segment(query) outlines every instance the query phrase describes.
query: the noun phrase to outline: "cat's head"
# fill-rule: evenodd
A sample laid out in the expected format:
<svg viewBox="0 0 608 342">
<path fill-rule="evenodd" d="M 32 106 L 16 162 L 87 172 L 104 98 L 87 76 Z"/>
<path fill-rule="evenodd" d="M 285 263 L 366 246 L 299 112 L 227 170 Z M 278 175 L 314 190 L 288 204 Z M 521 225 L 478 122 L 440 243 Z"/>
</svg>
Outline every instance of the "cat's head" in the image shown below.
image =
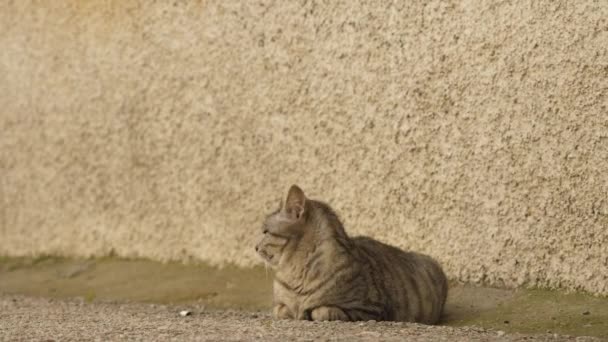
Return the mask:
<svg viewBox="0 0 608 342">
<path fill-rule="evenodd" d="M 286 199 L 281 206 L 281 208 L 267 216 L 262 226 L 262 230 L 263 236 L 255 248 L 257 253 L 272 267 L 278 266 L 282 255 L 290 243 L 297 241 L 307 232 L 307 218 L 310 207 L 310 204 L 302 190 L 296 185 L 292 185 L 289 190 Z"/>
</svg>

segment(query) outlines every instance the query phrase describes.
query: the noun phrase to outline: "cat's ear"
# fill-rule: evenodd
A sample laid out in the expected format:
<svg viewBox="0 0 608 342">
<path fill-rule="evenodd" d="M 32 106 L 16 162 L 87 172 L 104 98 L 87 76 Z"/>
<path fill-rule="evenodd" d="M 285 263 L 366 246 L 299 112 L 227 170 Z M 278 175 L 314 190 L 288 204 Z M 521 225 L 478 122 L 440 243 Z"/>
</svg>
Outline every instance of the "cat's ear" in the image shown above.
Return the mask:
<svg viewBox="0 0 608 342">
<path fill-rule="evenodd" d="M 289 190 L 287 196 L 285 203 L 284 209 L 286 214 L 293 220 L 299 220 L 303 215 L 305 211 L 306 203 L 306 198 L 304 192 L 296 185 L 292 185 Z"/>
</svg>

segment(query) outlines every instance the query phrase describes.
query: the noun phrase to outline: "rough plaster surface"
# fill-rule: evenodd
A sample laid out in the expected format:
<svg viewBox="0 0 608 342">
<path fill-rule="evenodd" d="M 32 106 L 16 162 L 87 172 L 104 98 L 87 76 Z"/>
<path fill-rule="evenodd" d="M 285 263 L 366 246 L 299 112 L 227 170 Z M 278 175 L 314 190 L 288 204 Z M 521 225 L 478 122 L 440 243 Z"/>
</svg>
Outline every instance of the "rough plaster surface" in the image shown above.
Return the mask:
<svg viewBox="0 0 608 342">
<path fill-rule="evenodd" d="M 299 183 L 311 196 L 331 202 L 342 217 L 350 234 L 365 234 L 407 248 L 428 253 L 439 259 L 452 279 L 503 286 L 544 286 L 583 290 L 608 296 L 608 2 L 604 1 L 225 1 L 69 1 L 43 2 L 19 0 L 0 3 L 0 254 L 17 256 L 43 254 L 82 256 L 116 255 L 167 260 L 202 260 L 213 264 L 234 263 L 245 266 L 259 262 L 252 249 L 263 215 L 276 206 L 290 184 Z"/>
</svg>

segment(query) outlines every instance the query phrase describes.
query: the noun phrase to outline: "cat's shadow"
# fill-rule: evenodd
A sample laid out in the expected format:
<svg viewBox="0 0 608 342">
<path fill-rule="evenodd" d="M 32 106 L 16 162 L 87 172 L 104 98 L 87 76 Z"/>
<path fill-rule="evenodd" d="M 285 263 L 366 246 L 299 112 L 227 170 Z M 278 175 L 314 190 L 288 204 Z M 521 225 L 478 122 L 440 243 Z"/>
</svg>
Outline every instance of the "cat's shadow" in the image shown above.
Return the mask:
<svg viewBox="0 0 608 342">
<path fill-rule="evenodd" d="M 514 297 L 515 292 L 513 290 L 482 287 L 467 285 L 452 284 L 449 290 L 448 297 L 445 309 L 439 324 L 457 324 L 460 322 L 469 322 L 480 318 L 486 313 L 494 310 Z"/>
</svg>

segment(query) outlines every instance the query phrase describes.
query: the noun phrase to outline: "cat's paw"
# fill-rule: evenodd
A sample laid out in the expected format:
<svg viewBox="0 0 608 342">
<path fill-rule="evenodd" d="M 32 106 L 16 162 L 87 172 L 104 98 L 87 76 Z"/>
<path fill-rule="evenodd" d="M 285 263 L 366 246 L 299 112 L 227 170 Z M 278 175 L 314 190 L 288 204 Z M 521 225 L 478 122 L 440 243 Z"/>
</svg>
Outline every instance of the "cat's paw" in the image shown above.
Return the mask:
<svg viewBox="0 0 608 342">
<path fill-rule="evenodd" d="M 287 306 L 283 304 L 278 304 L 273 307 L 273 317 L 276 319 L 291 319 L 293 318 L 293 314 L 292 314 Z"/>
<path fill-rule="evenodd" d="M 311 313 L 311 317 L 313 321 L 349 321 L 349 318 L 342 309 L 335 307 L 324 306 L 313 309 Z"/>
</svg>

